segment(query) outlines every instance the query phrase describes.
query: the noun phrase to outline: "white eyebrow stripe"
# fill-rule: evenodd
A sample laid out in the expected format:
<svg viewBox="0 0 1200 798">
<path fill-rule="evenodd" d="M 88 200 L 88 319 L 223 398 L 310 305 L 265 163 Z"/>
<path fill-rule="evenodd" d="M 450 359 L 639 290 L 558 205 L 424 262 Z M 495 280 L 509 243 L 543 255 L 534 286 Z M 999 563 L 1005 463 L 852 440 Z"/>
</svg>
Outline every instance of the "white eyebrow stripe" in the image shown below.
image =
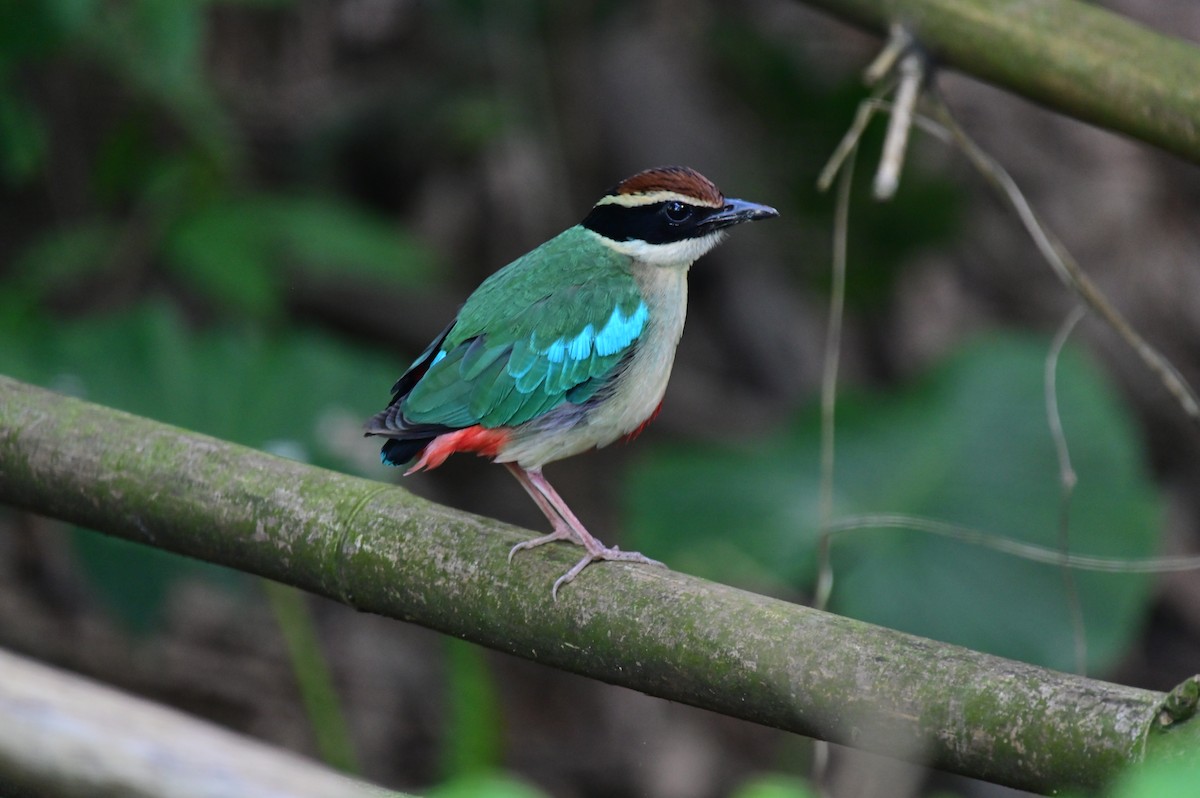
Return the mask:
<svg viewBox="0 0 1200 798">
<path fill-rule="evenodd" d="M 638 207 L 673 200 L 694 206 L 720 208 L 721 204 L 711 204 L 694 197 L 690 197 L 677 192 L 664 190 L 646 193 L 609 195 L 604 197 L 596 203 L 596 206 L 611 204 L 615 204 L 627 207 Z"/>
</svg>

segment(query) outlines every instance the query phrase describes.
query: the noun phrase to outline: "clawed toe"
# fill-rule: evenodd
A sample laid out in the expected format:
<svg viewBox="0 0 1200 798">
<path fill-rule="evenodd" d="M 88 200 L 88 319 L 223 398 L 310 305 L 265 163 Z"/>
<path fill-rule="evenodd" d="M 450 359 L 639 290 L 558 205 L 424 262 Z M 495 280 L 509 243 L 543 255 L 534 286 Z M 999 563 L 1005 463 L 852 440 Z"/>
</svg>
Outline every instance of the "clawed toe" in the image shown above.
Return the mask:
<svg viewBox="0 0 1200 798">
<path fill-rule="evenodd" d="M 557 592 L 561 586 L 573 580 L 589 565 L 595 562 L 605 560 L 619 562 L 628 562 L 666 568 L 665 564 L 637 552 L 621 551 L 618 546 L 607 547 L 606 546 L 588 547 L 588 553 L 552 584 L 552 597 L 557 601 Z M 575 536 L 568 530 L 557 530 L 552 533 L 516 544 L 510 550 L 507 557 L 509 564 L 517 552 L 557 541 L 563 541 L 581 545 Z"/>
<path fill-rule="evenodd" d="M 518 543 L 511 548 L 507 558 L 510 565 L 514 555 L 519 551 L 530 549 L 549 543 L 557 541 L 564 541 L 574 543 L 578 546 L 578 542 L 570 532 L 566 530 L 556 530 L 555 532 L 536 538 Z"/>
<path fill-rule="evenodd" d="M 602 547 L 595 551 L 590 551 L 569 570 L 556 580 L 552 587 L 552 597 L 556 602 L 558 589 L 563 585 L 574 580 L 586 567 L 595 562 L 604 560 L 622 562 L 630 562 L 656 566 L 666 568 L 665 564 L 636 552 L 624 552 L 615 547 Z"/>
<path fill-rule="evenodd" d="M 636 552 L 628 552 L 620 551 L 618 547 L 614 546 L 606 549 L 600 554 L 592 558 L 593 561 L 598 560 L 605 560 L 627 562 L 633 562 L 662 567 L 667 566 L 663 563 Z"/>
</svg>

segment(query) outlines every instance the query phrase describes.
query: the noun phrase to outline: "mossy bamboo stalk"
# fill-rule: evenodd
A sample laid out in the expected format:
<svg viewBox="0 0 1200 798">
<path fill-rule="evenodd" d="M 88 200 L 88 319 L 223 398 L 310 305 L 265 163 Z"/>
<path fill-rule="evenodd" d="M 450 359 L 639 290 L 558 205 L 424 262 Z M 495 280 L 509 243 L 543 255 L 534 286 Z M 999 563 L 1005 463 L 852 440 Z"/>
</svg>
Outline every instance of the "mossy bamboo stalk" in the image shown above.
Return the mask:
<svg viewBox="0 0 1200 798">
<path fill-rule="evenodd" d="M 1141 756 L 1163 694 L 1072 676 L 915 637 L 661 569 L 609 563 L 594 566 L 552 601 L 549 586 L 578 553 L 563 546 L 549 546 L 505 562 L 508 549 L 530 532 L 426 502 L 397 487 L 313 468 L 0 377 L 0 501 L 118 536 L 285 582 L 368 611 L 416 623 L 531 660 L 717 712 L 1034 791 L 1096 786 Z"/>
<path fill-rule="evenodd" d="M 904 24 L 920 44 L 943 63 L 1035 101 L 1061 113 L 1137 138 L 1200 164 L 1200 48 L 1196 44 L 1156 32 L 1094 4 L 1071 0 L 802 0 L 865 28 L 885 33 L 893 22 Z"/>
</svg>

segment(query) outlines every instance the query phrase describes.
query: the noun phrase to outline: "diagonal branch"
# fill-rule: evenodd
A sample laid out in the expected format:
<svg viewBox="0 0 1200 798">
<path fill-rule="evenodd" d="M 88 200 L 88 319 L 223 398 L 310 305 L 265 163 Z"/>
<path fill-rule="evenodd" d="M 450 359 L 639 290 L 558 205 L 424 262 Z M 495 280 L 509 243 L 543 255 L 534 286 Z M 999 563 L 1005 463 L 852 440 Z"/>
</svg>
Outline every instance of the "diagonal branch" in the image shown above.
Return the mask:
<svg viewBox="0 0 1200 798">
<path fill-rule="evenodd" d="M 1200 46 L 1158 33 L 1095 5 L 1077 0 L 823 0 L 803 0 L 807 3 L 882 34 L 895 22 L 903 25 L 920 45 L 948 65 L 1019 94 L 1059 112 L 1148 142 L 1200 164 Z"/>
<path fill-rule="evenodd" d="M 1162 694 L 1067 675 L 911 636 L 660 569 L 610 563 L 592 568 L 553 601 L 548 586 L 576 554 L 564 546 L 521 555 L 506 565 L 507 550 L 528 533 L 427 502 L 395 487 L 313 468 L 0 377 L 0 501 L 112 534 L 285 582 L 368 611 L 416 623 L 548 665 L 747 720 L 1036 791 L 1097 785 L 1142 755 Z"/>
</svg>

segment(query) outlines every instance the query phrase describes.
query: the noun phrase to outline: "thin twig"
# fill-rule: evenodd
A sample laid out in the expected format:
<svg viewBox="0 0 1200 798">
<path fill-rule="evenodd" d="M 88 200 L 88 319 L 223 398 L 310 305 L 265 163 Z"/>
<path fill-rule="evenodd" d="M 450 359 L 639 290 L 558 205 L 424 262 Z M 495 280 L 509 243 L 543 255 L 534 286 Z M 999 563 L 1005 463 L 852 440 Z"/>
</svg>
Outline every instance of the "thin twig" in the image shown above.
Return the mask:
<svg viewBox="0 0 1200 798">
<path fill-rule="evenodd" d="M 844 319 L 845 289 L 847 265 L 849 206 L 857 148 L 857 142 L 850 149 L 841 170 L 835 209 L 832 263 L 832 281 L 821 385 L 821 469 L 819 503 L 819 524 L 822 529 L 832 520 L 834 505 L 835 449 L 835 421 L 841 340 Z M 833 573 L 829 554 L 829 537 L 821 533 L 818 546 L 818 576 L 814 600 L 815 606 L 822 609 L 827 607 L 833 585 Z"/>
<path fill-rule="evenodd" d="M 1047 354 L 1044 372 L 1044 385 L 1047 419 L 1059 464 L 1060 491 L 1058 549 L 1066 555 L 1070 550 L 1070 506 L 1078 477 L 1071 464 L 1068 443 L 1062 427 L 1057 391 L 1057 368 L 1061 353 L 1070 335 L 1088 310 L 1082 304 L 1076 305 L 1060 327 Z M 1081 601 L 1072 569 L 1065 566 L 1061 570 L 1072 628 L 1075 652 L 1076 672 L 1085 676 L 1087 667 L 1087 641 Z"/>
<path fill-rule="evenodd" d="M 957 524 L 898 513 L 848 515 L 832 522 L 823 530 L 830 536 L 863 529 L 904 529 L 924 532 L 982 547 L 1038 563 L 1068 567 L 1073 569 L 1107 573 L 1158 573 L 1200 570 L 1200 556 L 1180 557 L 1126 558 L 1080 555 L 1016 540 Z"/>
<path fill-rule="evenodd" d="M 821 469 L 818 516 L 821 528 L 833 518 L 835 455 L 835 419 L 841 339 L 844 320 L 845 288 L 848 235 L 849 203 L 859 142 L 879 104 L 869 100 L 860 103 L 852 124 L 830 157 L 818 178 L 818 190 L 828 191 L 835 177 L 841 176 L 835 208 L 831 290 L 821 385 Z M 890 39 L 865 74 L 868 84 L 876 84 L 889 73 L 896 60 L 911 47 L 912 40 L 902 26 L 897 25 L 892 28 Z M 826 608 L 833 589 L 833 573 L 830 558 L 830 538 L 823 533 L 818 536 L 818 573 L 814 599 L 815 607 Z M 878 100 L 893 88 L 895 80 L 876 86 L 871 100 Z M 817 747 L 818 769 L 823 770 L 824 752 Z"/>
<path fill-rule="evenodd" d="M 959 126 L 939 93 L 928 88 L 937 121 L 918 114 L 901 126 L 905 130 L 913 123 L 945 142 L 956 144 L 985 178 L 1005 197 L 1058 278 L 1116 331 L 1160 380 L 1194 424 L 1200 425 L 1200 400 L 1176 368 L 1137 333 L 1079 266 L 1061 242 L 1041 222 L 1007 171 L 986 153 Z M 1117 572 L 1159 572 L 1200 568 L 1200 558 L 1176 557 L 1130 560 L 1089 557 L 1069 554 L 1069 507 L 1077 478 L 1072 468 L 1057 409 L 1054 374 L 1060 350 L 1083 310 L 1073 313 L 1057 335 L 1047 360 L 1046 380 L 1048 420 L 1059 460 L 1061 492 L 1059 526 L 1059 552 L 1001 539 L 990 545 L 988 534 L 938 521 L 896 515 L 855 517 L 887 520 L 882 526 L 899 526 L 943 534 L 1037 561 L 1058 563 L 1065 568 L 1084 568 Z M 822 472 L 816 606 L 825 607 L 831 593 L 833 579 L 829 557 L 831 534 L 863 527 L 853 519 L 831 522 L 833 499 L 833 423 L 836 392 L 837 355 L 828 347 L 840 339 L 842 309 L 832 301 L 822 384 Z M 897 116 L 900 104 L 882 98 L 898 84 L 894 81 L 878 87 L 871 97 L 861 102 L 851 125 L 819 176 L 818 187 L 826 191 L 840 170 L 843 178 L 835 219 L 834 286 L 844 279 L 844 263 L 849 181 L 846 176 L 864 131 L 877 111 L 886 110 Z M 913 57 L 921 64 L 919 52 L 904 54 L 912 45 L 902 28 L 894 28 L 889 42 L 869 69 L 869 81 L 880 81 L 898 61 Z M 1071 574 L 1063 571 L 1076 637 L 1076 663 L 1081 669 L 1086 661 L 1086 641 L 1082 634 L 1082 615 Z M 908 93 L 925 86 L 923 68 L 908 67 Z M 877 175 L 876 188 L 889 182 L 885 175 Z M 919 73 L 923 80 L 913 84 L 911 75 Z M 913 99 L 905 97 L 906 108 Z M 903 146 L 896 144 L 902 157 Z"/>
<path fill-rule="evenodd" d="M 926 80 L 926 58 L 916 51 L 904 55 L 899 64 L 900 81 L 896 93 L 896 97 L 890 118 L 879 167 L 876 173 L 873 190 L 876 200 L 885 201 L 893 197 L 898 187 L 916 107 L 920 91 Z"/>
<path fill-rule="evenodd" d="M 1157 376 L 1193 424 L 1200 427 L 1200 399 L 1175 367 L 1139 334 L 1083 271 L 1061 242 L 1042 224 L 1006 170 L 978 146 L 963 130 L 936 89 L 926 92 L 932 103 L 937 119 L 980 173 L 1008 200 L 1044 257 L 1065 285 L 1072 290 L 1114 330 L 1135 352 L 1147 368 Z"/>
<path fill-rule="evenodd" d="M 934 102 L 937 120 L 921 115 L 915 116 L 914 123 L 926 132 L 948 143 L 956 143 L 976 168 L 1010 204 L 1045 259 L 1062 282 L 1072 290 L 1126 342 L 1149 370 L 1155 374 L 1192 423 L 1200 427 L 1200 399 L 1178 370 L 1138 333 L 1089 278 L 1059 240 L 1043 225 L 1007 171 L 978 146 L 959 126 L 935 88 L 925 92 Z M 827 188 L 841 161 L 858 140 L 875 112 L 893 109 L 893 104 L 878 95 L 862 101 L 849 130 L 821 174 L 818 184 L 822 190 Z"/>
<path fill-rule="evenodd" d="M 896 81 L 891 81 L 886 84 L 877 87 L 870 97 L 860 102 L 854 119 L 819 175 L 817 185 L 819 191 L 824 192 L 830 188 L 847 158 L 856 150 L 864 132 L 876 112 L 892 108 L 890 103 L 882 98 L 896 86 Z"/>
<path fill-rule="evenodd" d="M 833 517 L 835 484 L 835 430 L 838 378 L 844 315 L 848 240 L 849 204 L 858 149 L 856 136 L 842 156 L 835 155 L 841 165 L 835 209 L 832 263 L 832 279 L 821 383 L 821 441 L 820 448 L 819 529 L 817 553 L 818 571 L 813 605 L 819 609 L 826 609 L 832 593 L 834 577 L 830 555 L 831 537 L 823 530 Z M 812 784 L 819 785 L 823 796 L 827 794 L 825 786 L 830 765 L 831 753 L 829 743 L 818 739 L 814 744 L 811 777 Z M 864 127 L 869 118 L 869 114 L 862 119 Z"/>
<path fill-rule="evenodd" d="M 1099 558 L 1064 553 L 1055 554 L 1051 550 L 1001 539 L 993 548 L 1038 562 L 1056 563 L 1067 567 L 1108 572 L 1157 573 L 1200 569 L 1200 557 L 1168 557 L 1134 560 Z M 1071 268 L 1082 274 L 1068 253 L 1069 268 L 1060 256 L 1065 250 L 1050 237 L 1007 172 L 976 147 L 974 152 L 994 168 L 984 172 L 1017 211 L 1020 219 L 1054 270 L 1067 285 L 1072 286 Z M 819 553 L 828 545 L 827 537 L 833 534 L 874 526 L 910 528 L 953 537 L 966 542 L 987 546 L 990 534 L 935 520 L 892 514 L 888 515 L 855 516 L 821 525 L 822 535 Z M 819 187 L 827 188 L 838 169 L 855 150 L 862 133 L 876 112 L 892 110 L 892 103 L 880 97 L 871 97 L 862 102 L 848 131 L 822 172 Z M 1195 398 L 1187 384 L 1174 368 L 1158 355 L 1159 359 L 1170 376 L 1164 380 L 1168 390 L 1179 399 L 1184 412 L 1194 420 Z M 924 131 L 949 144 L 959 141 L 952 130 L 941 123 L 923 115 L 917 115 L 913 122 Z M 1111 324 L 1111 319 L 1101 311 L 1101 317 Z M 890 519 L 885 523 L 874 523 L 880 519 Z M 1104 307 L 1111 306 L 1100 296 Z M 864 519 L 872 519 L 872 523 L 860 523 Z M 821 593 L 819 576 L 817 594 Z M 947 535 L 947 530 L 955 530 L 954 534 Z M 1092 285 L 1083 274 L 1086 285 Z M 1152 362 L 1150 368 L 1159 373 Z"/>
<path fill-rule="evenodd" d="M 889 34 L 884 46 L 864 72 L 864 82 L 869 86 L 874 86 L 887 76 L 891 75 L 897 62 L 913 45 L 914 41 L 912 36 L 902 24 L 894 22 L 889 26 Z"/>
</svg>

